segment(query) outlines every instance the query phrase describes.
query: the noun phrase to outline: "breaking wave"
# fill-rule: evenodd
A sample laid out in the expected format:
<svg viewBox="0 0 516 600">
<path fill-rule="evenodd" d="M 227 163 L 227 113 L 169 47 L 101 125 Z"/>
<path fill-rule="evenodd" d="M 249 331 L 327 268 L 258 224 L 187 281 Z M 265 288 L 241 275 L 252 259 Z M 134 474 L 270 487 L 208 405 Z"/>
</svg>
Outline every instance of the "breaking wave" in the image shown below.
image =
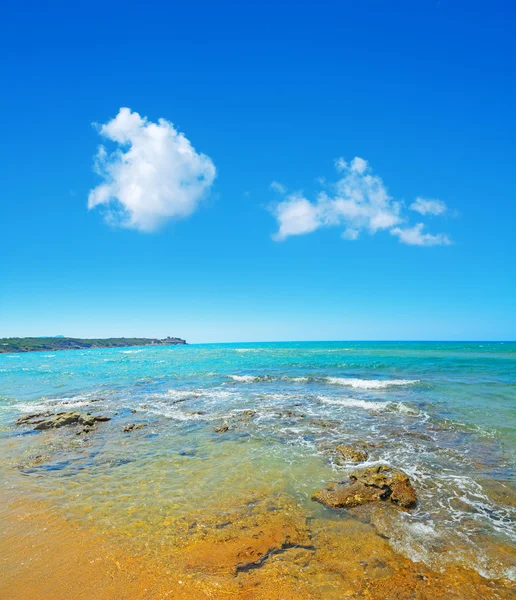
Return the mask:
<svg viewBox="0 0 516 600">
<path fill-rule="evenodd" d="M 355 389 L 371 389 L 369 390 L 384 389 L 390 387 L 411 385 L 419 383 L 419 380 L 407 380 L 403 379 L 395 380 L 370 380 L 354 378 L 326 377 L 327 383 L 351 387 Z"/>
</svg>

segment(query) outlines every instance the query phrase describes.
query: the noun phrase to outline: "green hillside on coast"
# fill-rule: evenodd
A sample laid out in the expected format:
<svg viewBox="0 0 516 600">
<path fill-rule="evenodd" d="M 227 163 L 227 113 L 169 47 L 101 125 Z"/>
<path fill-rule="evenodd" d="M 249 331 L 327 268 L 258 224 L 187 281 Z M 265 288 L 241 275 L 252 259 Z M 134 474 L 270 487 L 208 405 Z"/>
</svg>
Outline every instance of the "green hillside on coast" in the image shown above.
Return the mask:
<svg viewBox="0 0 516 600">
<path fill-rule="evenodd" d="M 182 338 L 170 337 L 162 339 L 140 338 L 116 338 L 94 339 L 87 339 L 63 337 L 28 337 L 24 338 L 0 338 L 0 353 L 6 353 L 67 350 L 95 348 L 107 348 L 158 345 L 182 345 L 187 343 Z"/>
</svg>

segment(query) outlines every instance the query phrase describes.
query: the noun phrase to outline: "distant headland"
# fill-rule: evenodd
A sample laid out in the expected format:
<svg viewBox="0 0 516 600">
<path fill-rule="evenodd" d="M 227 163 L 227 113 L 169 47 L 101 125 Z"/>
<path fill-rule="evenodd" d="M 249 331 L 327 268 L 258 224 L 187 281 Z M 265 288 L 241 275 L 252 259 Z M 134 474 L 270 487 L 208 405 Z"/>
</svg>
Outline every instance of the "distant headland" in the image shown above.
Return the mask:
<svg viewBox="0 0 516 600">
<path fill-rule="evenodd" d="M 72 338 L 59 336 L 57 337 L 37 337 L 15 338 L 0 338 L 0 353 L 32 352 L 41 351 L 73 350 L 95 348 L 110 348 L 140 346 L 154 346 L 183 345 L 187 343 L 184 339 L 173 337 L 169 337 L 162 339 L 138 338 L 117 338 L 95 339 L 88 339 Z"/>
</svg>

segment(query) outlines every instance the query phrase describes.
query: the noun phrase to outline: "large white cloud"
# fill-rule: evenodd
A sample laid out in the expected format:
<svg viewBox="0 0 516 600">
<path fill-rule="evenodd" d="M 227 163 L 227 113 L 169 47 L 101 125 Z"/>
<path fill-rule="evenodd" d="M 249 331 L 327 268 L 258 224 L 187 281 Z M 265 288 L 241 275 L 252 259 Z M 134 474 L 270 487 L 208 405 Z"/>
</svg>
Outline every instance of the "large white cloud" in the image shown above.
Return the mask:
<svg viewBox="0 0 516 600">
<path fill-rule="evenodd" d="M 337 159 L 335 166 L 340 176 L 338 180 L 329 186 L 329 192 L 320 192 L 312 202 L 301 193 L 287 194 L 284 187 L 273 183 L 272 188 L 283 195 L 284 199 L 272 206 L 271 210 L 278 222 L 278 232 L 272 237 L 279 242 L 290 236 L 310 233 L 320 228 L 334 226 L 344 227 L 342 238 L 348 240 L 356 240 L 362 231 L 373 234 L 380 230 L 390 230 L 402 243 L 424 245 L 450 244 L 449 238 L 443 234 L 433 235 L 422 233 L 422 223 L 412 228 L 401 229 L 397 227 L 406 220 L 402 214 L 402 204 L 390 197 L 381 178 L 373 173 L 367 161 L 360 157 L 356 157 L 349 163 L 342 158 Z M 427 200 L 433 204 L 427 212 L 437 214 L 437 204 L 441 201 Z M 423 199 L 418 198 L 414 204 L 420 207 Z"/>
<path fill-rule="evenodd" d="M 149 232 L 168 220 L 185 218 L 194 212 L 214 181 L 216 170 L 212 161 L 208 156 L 196 152 L 189 140 L 164 118 L 154 123 L 127 108 L 121 108 L 117 116 L 99 127 L 99 134 L 118 145 L 110 154 L 102 144 L 98 150 L 95 161 L 95 170 L 105 181 L 90 191 L 88 202 L 88 209 L 104 204 L 106 220 L 117 225 Z"/>
</svg>

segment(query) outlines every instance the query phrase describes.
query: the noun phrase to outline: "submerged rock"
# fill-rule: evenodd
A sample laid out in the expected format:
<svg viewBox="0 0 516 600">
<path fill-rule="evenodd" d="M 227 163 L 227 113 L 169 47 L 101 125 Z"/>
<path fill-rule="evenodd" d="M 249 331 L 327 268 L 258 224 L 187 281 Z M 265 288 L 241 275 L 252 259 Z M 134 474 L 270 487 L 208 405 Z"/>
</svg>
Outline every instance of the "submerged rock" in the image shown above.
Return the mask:
<svg viewBox="0 0 516 600">
<path fill-rule="evenodd" d="M 330 484 L 327 488 L 314 494 L 311 498 L 332 508 L 352 508 L 368 503 L 389 500 L 396 505 L 405 508 L 410 508 L 416 505 L 417 499 L 416 494 L 407 475 L 403 472 L 386 465 L 363 468 L 350 474 L 348 482 Z"/>
<path fill-rule="evenodd" d="M 140 423 L 138 424 L 132 423 L 127 425 L 123 428 L 123 432 L 128 432 L 140 429 L 145 427 L 148 425 L 145 423 Z"/>
<path fill-rule="evenodd" d="M 228 431 L 229 430 L 229 426 L 225 424 L 226 425 L 219 426 L 214 429 L 215 433 L 224 433 Z"/>
<path fill-rule="evenodd" d="M 52 414 L 50 413 L 28 415 L 17 420 L 16 425 L 29 424 L 35 424 L 35 430 L 44 430 L 63 427 L 69 425 L 82 425 L 86 428 L 92 428 L 97 422 L 104 421 L 109 421 L 111 417 L 101 416 L 93 416 L 88 413 L 84 414 L 77 411 L 69 411 Z"/>
<path fill-rule="evenodd" d="M 243 410 L 240 414 L 239 420 L 244 421 L 251 421 L 257 413 L 253 410 L 245 409 L 247 410 Z"/>
</svg>

